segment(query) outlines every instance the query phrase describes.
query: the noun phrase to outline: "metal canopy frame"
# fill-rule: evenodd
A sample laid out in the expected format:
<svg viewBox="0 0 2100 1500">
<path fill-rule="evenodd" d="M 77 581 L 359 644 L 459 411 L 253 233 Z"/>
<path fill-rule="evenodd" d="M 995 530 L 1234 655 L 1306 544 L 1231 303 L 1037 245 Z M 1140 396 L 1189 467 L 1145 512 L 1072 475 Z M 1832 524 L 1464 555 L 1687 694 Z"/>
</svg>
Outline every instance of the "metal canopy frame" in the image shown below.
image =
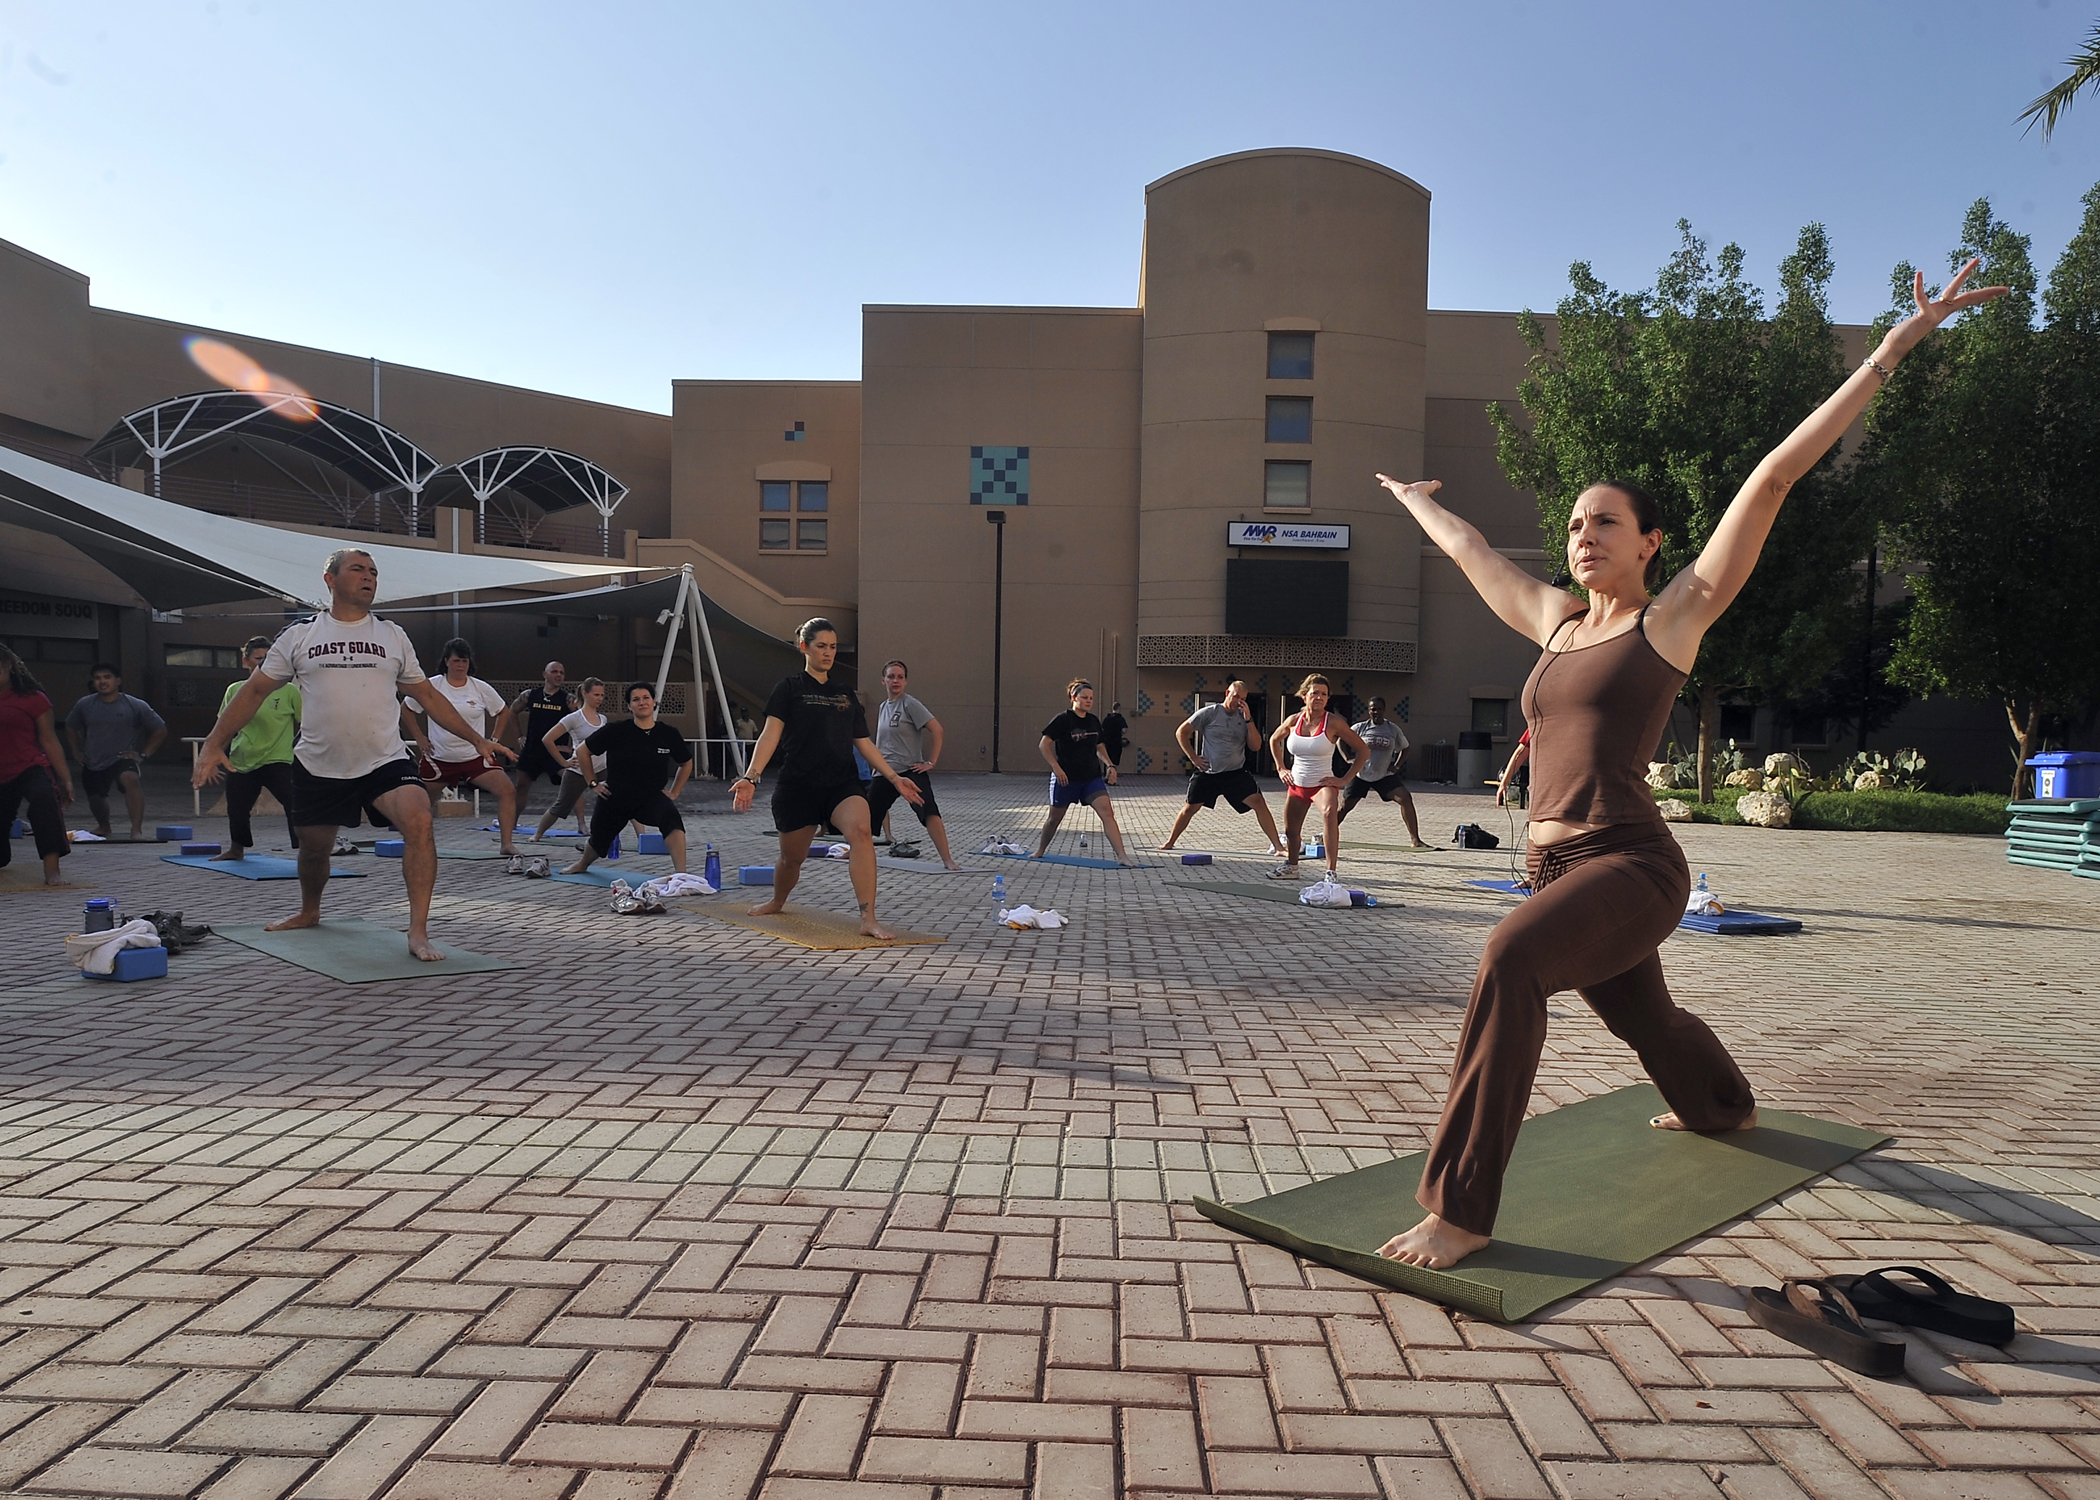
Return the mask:
<svg viewBox="0 0 2100 1500">
<path fill-rule="evenodd" d="M 723 723 L 739 775 L 749 770 L 743 747 L 729 727 L 733 722 L 733 713 L 716 656 L 712 632 L 707 622 L 704 598 L 693 575 L 692 563 L 682 564 L 672 607 L 659 613 L 658 622 L 669 626 L 654 690 L 656 698 L 661 702 L 682 627 L 689 631 L 695 675 L 694 689 L 700 739 L 707 740 L 705 691 L 699 668 L 703 647 L 709 675 L 714 678 Z"/>
<path fill-rule="evenodd" d="M 433 482 L 433 488 L 447 490 L 462 486 L 476 499 L 476 541 L 486 544 L 488 503 L 505 489 L 524 497 L 544 512 L 555 512 L 588 503 L 599 516 L 602 554 L 610 557 L 611 519 L 630 489 L 601 466 L 572 453 L 543 446 L 512 445 L 492 448 L 448 467 Z"/>
<path fill-rule="evenodd" d="M 405 491 L 410 535 L 420 535 L 421 495 L 444 466 L 403 435 L 366 414 L 311 397 L 270 392 L 252 393 L 220 390 L 170 398 L 122 417 L 88 452 L 89 461 L 119 467 L 135 456 L 151 459 L 151 494 L 161 497 L 163 470 L 170 462 L 195 455 L 239 435 L 261 437 L 303 453 L 333 467 L 378 497 Z"/>
</svg>

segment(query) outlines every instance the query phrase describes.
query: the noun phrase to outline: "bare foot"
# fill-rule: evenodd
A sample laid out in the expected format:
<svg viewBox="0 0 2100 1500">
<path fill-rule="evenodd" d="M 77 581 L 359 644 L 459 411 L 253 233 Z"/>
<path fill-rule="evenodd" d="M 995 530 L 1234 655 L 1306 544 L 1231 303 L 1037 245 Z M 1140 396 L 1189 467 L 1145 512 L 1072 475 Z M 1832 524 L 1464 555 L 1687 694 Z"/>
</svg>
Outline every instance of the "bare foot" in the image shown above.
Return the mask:
<svg viewBox="0 0 2100 1500">
<path fill-rule="evenodd" d="M 1491 1244 L 1490 1237 L 1473 1233 L 1447 1223 L 1431 1213 L 1414 1227 L 1390 1239 L 1378 1252 L 1382 1257 L 1429 1269 L 1445 1269 Z"/>
<path fill-rule="evenodd" d="M 1649 1123 L 1653 1128 L 1682 1131 L 1689 1129 L 1673 1111 L 1651 1118 Z M 1754 1106 L 1749 1115 L 1739 1123 L 1726 1129 L 1730 1131 L 1752 1129 L 1758 1126 L 1758 1113 Z"/>
<path fill-rule="evenodd" d="M 514 845 L 505 844 L 499 848 L 500 855 L 515 857 L 519 852 Z"/>
<path fill-rule="evenodd" d="M 243 846 L 233 845 L 220 853 L 210 857 L 211 862 L 241 861 L 244 857 L 245 851 Z"/>
<path fill-rule="evenodd" d="M 560 873 L 572 875 L 585 873 L 589 867 L 583 861 L 579 861 L 563 869 Z"/>
<path fill-rule="evenodd" d="M 871 913 L 860 920 L 859 933 L 870 938 L 886 941 L 893 939 L 894 934 L 880 925 Z"/>
<path fill-rule="evenodd" d="M 763 904 L 748 909 L 747 915 L 756 916 L 779 914 L 784 911 L 785 905 L 784 901 L 777 898 Z"/>
<path fill-rule="evenodd" d="M 966 868 L 955 862 L 950 862 L 945 865 L 946 869 L 950 871 L 961 871 Z"/>
<path fill-rule="evenodd" d="M 292 916 L 267 925 L 265 931 L 284 931 L 311 928 L 319 925 L 321 921 L 321 913 L 317 910 L 308 911 L 303 909 Z"/>
<path fill-rule="evenodd" d="M 1432 846 L 1420 841 L 1416 841 L 1409 846 L 1412 850 L 1423 850 L 1428 849 Z"/>
<path fill-rule="evenodd" d="M 1175 844 L 1170 841 L 1157 846 L 1158 852 L 1172 852 L 1175 848 Z"/>
<path fill-rule="evenodd" d="M 426 934 L 412 933 L 408 936 L 408 944 L 411 954 L 418 959 L 427 962 L 441 961 L 445 955 L 431 943 Z"/>
</svg>

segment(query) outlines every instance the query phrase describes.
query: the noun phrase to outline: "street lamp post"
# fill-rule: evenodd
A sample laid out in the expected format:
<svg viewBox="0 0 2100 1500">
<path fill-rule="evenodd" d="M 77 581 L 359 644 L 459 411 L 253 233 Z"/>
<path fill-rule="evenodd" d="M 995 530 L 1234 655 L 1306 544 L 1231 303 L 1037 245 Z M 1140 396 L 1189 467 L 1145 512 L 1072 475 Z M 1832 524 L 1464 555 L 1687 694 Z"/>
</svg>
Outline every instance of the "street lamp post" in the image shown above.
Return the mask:
<svg viewBox="0 0 2100 1500">
<path fill-rule="evenodd" d="M 994 648 L 992 682 L 992 726 L 991 769 L 996 775 L 1000 770 L 1000 733 L 1003 645 L 1003 568 L 1004 532 L 1007 516 L 1004 507 L 987 509 L 987 520 L 995 529 L 995 573 Z"/>
</svg>

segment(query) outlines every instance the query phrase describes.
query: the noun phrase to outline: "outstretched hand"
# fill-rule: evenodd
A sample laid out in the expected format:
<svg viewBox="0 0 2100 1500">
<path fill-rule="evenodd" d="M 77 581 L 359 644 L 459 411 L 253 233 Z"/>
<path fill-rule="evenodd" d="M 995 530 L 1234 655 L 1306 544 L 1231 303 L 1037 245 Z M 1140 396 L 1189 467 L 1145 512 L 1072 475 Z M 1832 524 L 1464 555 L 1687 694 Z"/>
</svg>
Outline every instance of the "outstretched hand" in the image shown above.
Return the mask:
<svg viewBox="0 0 2100 1500">
<path fill-rule="evenodd" d="M 1890 335 L 1906 350 L 1913 347 L 1954 313 L 1978 306 L 2007 294 L 2011 289 L 2005 285 L 1986 286 L 1963 291 L 1963 284 L 1980 264 L 1980 257 L 1972 257 L 1953 277 L 1935 298 L 1927 296 L 1923 271 L 1914 272 L 1913 294 L 1916 311 L 1893 329 Z"/>
<path fill-rule="evenodd" d="M 1379 483 L 1393 493 L 1396 499 L 1405 502 L 1410 499 L 1429 500 L 1441 487 L 1441 481 L 1433 480 L 1404 483 L 1381 472 L 1374 475 Z"/>
</svg>

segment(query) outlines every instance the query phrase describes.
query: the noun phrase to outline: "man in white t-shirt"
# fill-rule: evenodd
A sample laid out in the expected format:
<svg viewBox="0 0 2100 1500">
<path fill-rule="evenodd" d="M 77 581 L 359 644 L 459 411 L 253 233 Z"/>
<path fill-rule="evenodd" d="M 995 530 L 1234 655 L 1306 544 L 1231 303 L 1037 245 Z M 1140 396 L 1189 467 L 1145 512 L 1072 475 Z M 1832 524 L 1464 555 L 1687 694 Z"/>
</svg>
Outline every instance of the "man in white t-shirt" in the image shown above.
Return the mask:
<svg viewBox="0 0 2100 1500">
<path fill-rule="evenodd" d="M 405 631 L 370 613 L 378 582 L 377 562 L 365 551 L 342 547 L 329 555 L 323 576 L 332 600 L 329 610 L 286 627 L 267 656 L 220 715 L 198 755 L 193 784 L 199 787 L 218 780 L 228 768 L 227 746 L 274 691 L 296 680 L 302 695 L 301 727 L 294 751 L 292 820 L 299 833 L 300 910 L 268 930 L 318 926 L 337 831 L 364 816 L 401 832 L 404 846 L 403 871 L 410 902 L 409 949 L 420 960 L 442 959 L 426 932 L 437 863 L 430 806 L 399 732 L 399 696 L 416 697 L 435 721 L 483 754 L 515 759 L 515 753 L 472 729 L 453 705 L 423 674 Z"/>
<path fill-rule="evenodd" d="M 434 810 L 446 788 L 465 786 L 477 788 L 496 798 L 502 854 L 516 855 L 513 838 L 519 803 L 518 785 L 470 740 L 461 738 L 429 719 L 415 700 L 404 700 L 400 710 L 403 723 L 416 744 L 420 760 L 418 770 Z M 472 649 L 463 638 L 448 640 L 441 650 L 442 676 L 434 681 L 435 688 L 479 735 L 493 741 L 506 742 L 512 711 L 492 685 L 472 675 Z"/>
<path fill-rule="evenodd" d="M 1366 797 L 1376 792 L 1384 801 L 1398 803 L 1413 846 L 1416 850 L 1429 847 L 1420 838 L 1416 808 L 1402 778 L 1399 766 L 1410 741 L 1395 722 L 1386 717 L 1386 701 L 1381 697 L 1373 697 L 1368 704 L 1368 718 L 1352 727 L 1367 747 L 1364 761 L 1338 809 L 1338 824 Z"/>
</svg>

